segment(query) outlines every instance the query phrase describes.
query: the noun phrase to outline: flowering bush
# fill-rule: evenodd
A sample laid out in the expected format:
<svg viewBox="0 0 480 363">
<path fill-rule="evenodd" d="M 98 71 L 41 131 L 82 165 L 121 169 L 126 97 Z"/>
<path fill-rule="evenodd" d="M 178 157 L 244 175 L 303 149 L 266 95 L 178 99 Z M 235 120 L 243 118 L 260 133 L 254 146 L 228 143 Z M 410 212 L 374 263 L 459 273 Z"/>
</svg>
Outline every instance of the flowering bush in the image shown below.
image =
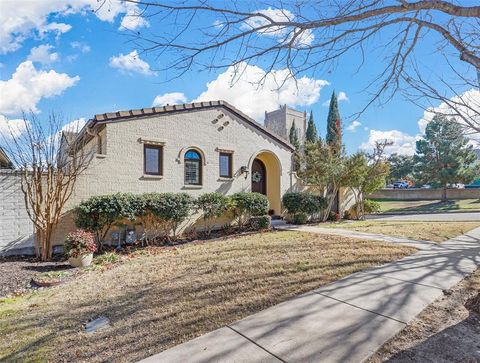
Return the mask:
<svg viewBox="0 0 480 363">
<path fill-rule="evenodd" d="M 77 231 L 70 233 L 67 237 L 64 243 L 64 252 L 69 258 L 72 257 L 76 258 L 80 256 L 89 254 L 95 252 L 97 249 L 93 232 L 89 232 L 82 230 L 77 230 Z"/>
</svg>

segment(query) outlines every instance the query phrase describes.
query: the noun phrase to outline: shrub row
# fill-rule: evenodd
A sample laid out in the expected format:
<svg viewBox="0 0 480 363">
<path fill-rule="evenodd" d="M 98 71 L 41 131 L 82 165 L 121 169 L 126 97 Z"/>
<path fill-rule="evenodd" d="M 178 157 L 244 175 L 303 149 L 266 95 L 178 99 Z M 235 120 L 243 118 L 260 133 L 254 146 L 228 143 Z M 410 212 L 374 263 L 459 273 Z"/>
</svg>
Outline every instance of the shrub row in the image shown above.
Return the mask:
<svg viewBox="0 0 480 363">
<path fill-rule="evenodd" d="M 143 226 L 147 242 L 161 236 L 176 238 L 179 226 L 194 212 L 202 212 L 206 234 L 210 233 L 218 218 L 224 215 L 229 215 L 237 220 L 239 227 L 244 228 L 253 216 L 265 216 L 268 211 L 268 199 L 263 194 L 242 192 L 227 196 L 215 192 L 203 194 L 196 199 L 185 193 L 149 193 L 138 195 L 127 193 L 119 193 L 111 195 L 95 196 L 83 201 L 75 210 L 75 223 L 77 227 L 94 233 L 98 243 L 104 239 L 108 231 L 114 224 L 126 219 L 132 221 L 138 220 Z M 266 223 L 254 223 L 260 230 Z"/>
<path fill-rule="evenodd" d="M 287 211 L 291 216 L 292 222 L 296 224 L 302 224 L 306 223 L 308 219 L 314 218 L 322 212 L 326 208 L 327 204 L 326 199 L 322 196 L 317 195 L 307 192 L 289 192 L 284 195 L 282 199 L 283 204 Z"/>
</svg>

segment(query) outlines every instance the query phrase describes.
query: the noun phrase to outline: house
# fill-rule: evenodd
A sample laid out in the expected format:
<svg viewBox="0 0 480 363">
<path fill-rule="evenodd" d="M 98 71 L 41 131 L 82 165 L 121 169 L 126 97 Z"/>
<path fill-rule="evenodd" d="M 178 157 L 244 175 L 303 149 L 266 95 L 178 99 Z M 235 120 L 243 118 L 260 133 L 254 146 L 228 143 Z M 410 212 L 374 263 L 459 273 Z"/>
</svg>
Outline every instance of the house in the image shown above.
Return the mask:
<svg viewBox="0 0 480 363">
<path fill-rule="evenodd" d="M 252 191 L 265 194 L 270 202 L 270 215 L 282 215 L 281 197 L 284 193 L 297 187 L 298 181 L 292 165 L 293 148 L 285 139 L 255 121 L 225 101 L 213 101 L 115 112 L 95 115 L 75 137 L 75 141 L 94 151 L 94 156 L 88 168 L 77 181 L 73 195 L 69 202 L 69 209 L 91 196 L 124 192 L 139 194 L 149 192 L 187 192 L 195 196 L 208 192 L 231 194 L 242 191 Z M 59 231 L 56 242 L 60 243 L 68 231 L 74 228 L 73 221 L 66 220 Z M 73 139 L 70 133 L 64 136 L 65 144 Z"/>
<path fill-rule="evenodd" d="M 0 169 L 13 169 L 13 164 L 5 151 L 0 147 Z"/>
<path fill-rule="evenodd" d="M 208 192 L 217 192 L 228 194 L 244 191 L 258 192 L 267 195 L 270 207 L 269 215 L 281 216 L 283 212 L 281 198 L 285 192 L 304 189 L 293 169 L 293 147 L 285 138 L 285 130 L 289 130 L 294 118 L 300 133 L 305 131 L 305 114 L 282 106 L 278 113 L 267 113 L 268 120 L 265 127 L 225 101 L 211 101 L 97 114 L 87 123 L 79 133 L 63 133 L 61 144 L 61 153 L 74 145 L 80 145 L 93 156 L 88 168 L 78 179 L 66 209 L 70 211 L 83 200 L 95 195 L 102 195 L 123 192 L 138 194 L 150 192 L 186 192 L 196 196 Z M 55 233 L 54 244 L 62 244 L 67 233 L 75 229 L 72 212 L 67 212 Z M 200 216 L 194 216 L 181 228 L 193 228 L 198 223 Z"/>
</svg>

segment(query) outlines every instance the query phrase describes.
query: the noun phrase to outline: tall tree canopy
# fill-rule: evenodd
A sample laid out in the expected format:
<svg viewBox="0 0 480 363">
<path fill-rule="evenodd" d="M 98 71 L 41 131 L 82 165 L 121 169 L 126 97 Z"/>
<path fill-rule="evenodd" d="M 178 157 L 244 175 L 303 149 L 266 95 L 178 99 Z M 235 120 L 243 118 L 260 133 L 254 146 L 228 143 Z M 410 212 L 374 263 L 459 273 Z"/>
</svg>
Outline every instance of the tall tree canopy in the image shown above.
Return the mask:
<svg viewBox="0 0 480 363">
<path fill-rule="evenodd" d="M 415 178 L 421 182 L 443 187 L 444 191 L 442 199 L 446 200 L 446 191 L 448 184 L 459 183 L 470 183 L 478 174 L 478 169 L 476 161 L 476 154 L 466 138 L 465 138 L 460 125 L 442 115 L 438 115 L 427 125 L 424 138 L 416 142 L 416 152 L 414 159 L 416 164 L 415 168 L 416 172 Z"/>
<path fill-rule="evenodd" d="M 292 125 L 289 131 L 289 140 L 290 142 L 294 147 L 296 151 L 299 151 L 300 147 L 300 145 L 297 128 L 296 127 L 295 121 L 293 121 Z"/>
<path fill-rule="evenodd" d="M 335 91 L 333 91 L 330 102 L 329 111 L 327 121 L 327 131 L 326 140 L 327 144 L 331 146 L 335 150 L 340 150 L 342 146 L 342 139 L 341 120 L 339 111 L 338 106 L 338 102 L 337 97 Z"/>
<path fill-rule="evenodd" d="M 319 140 L 318 139 L 318 135 L 316 127 L 313 116 L 313 112 L 311 110 L 306 132 L 305 139 L 306 142 L 314 143 Z"/>
<path fill-rule="evenodd" d="M 413 156 L 403 155 L 399 155 L 395 153 L 388 157 L 387 161 L 390 166 L 389 182 L 393 182 L 399 180 L 403 180 L 407 179 L 410 180 L 414 179 L 414 168 L 415 164 Z"/>
</svg>

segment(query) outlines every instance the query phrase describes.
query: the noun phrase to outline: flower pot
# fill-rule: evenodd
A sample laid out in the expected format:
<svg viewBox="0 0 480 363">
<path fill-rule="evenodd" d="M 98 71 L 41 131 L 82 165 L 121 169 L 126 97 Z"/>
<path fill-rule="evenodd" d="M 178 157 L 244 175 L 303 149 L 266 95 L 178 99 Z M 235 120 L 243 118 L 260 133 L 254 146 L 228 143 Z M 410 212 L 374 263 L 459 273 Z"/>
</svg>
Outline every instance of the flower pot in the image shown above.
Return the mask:
<svg viewBox="0 0 480 363">
<path fill-rule="evenodd" d="M 70 257 L 68 261 L 74 267 L 85 267 L 89 266 L 92 262 L 93 258 L 93 253 L 89 253 L 91 254 L 87 254 L 76 257 Z"/>
</svg>

